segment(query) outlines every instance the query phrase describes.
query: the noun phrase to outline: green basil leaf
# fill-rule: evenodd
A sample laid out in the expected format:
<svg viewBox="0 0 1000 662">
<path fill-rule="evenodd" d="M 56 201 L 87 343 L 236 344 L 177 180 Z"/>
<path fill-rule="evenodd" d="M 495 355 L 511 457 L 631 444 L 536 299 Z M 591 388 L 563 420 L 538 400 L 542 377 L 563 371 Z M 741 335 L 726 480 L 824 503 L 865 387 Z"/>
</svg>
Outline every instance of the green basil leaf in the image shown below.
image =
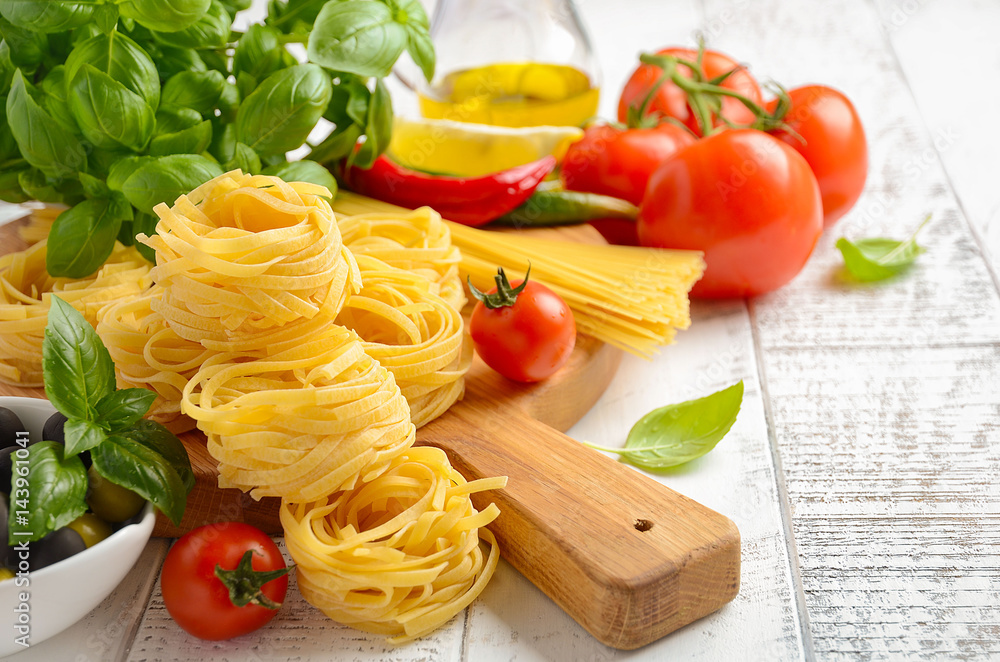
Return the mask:
<svg viewBox="0 0 1000 662">
<path fill-rule="evenodd" d="M 79 133 L 79 129 L 73 116 L 69 109 L 68 100 L 66 95 L 65 70 L 64 65 L 58 65 L 49 71 L 49 72 L 39 85 L 44 95 L 42 102 L 43 107 L 53 118 L 70 131 L 74 133 Z"/>
<path fill-rule="evenodd" d="M 0 200 L 14 204 L 26 202 L 33 199 L 20 188 L 19 177 L 23 170 L 9 170 L 0 172 Z"/>
<path fill-rule="evenodd" d="M 170 462 L 159 452 L 148 445 L 150 432 L 142 428 L 133 428 L 108 436 L 104 442 L 91 451 L 92 463 L 98 473 L 108 480 L 133 491 L 151 502 L 175 524 L 179 524 L 185 510 L 187 491 L 184 481 Z"/>
<path fill-rule="evenodd" d="M 105 34 L 110 35 L 115 29 L 117 25 L 119 16 L 119 11 L 117 6 L 112 4 L 102 4 L 96 9 L 94 17 L 97 27 Z"/>
<path fill-rule="evenodd" d="M 190 49 L 181 49 L 158 44 L 156 48 L 159 52 L 153 59 L 161 79 L 165 80 L 183 71 L 208 71 L 207 66 L 197 51 Z"/>
<path fill-rule="evenodd" d="M 162 104 L 190 108 L 198 112 L 203 116 L 211 115 L 224 91 L 226 84 L 225 77 L 216 70 L 201 72 L 181 72 L 170 78 L 163 86 L 162 99 Z"/>
<path fill-rule="evenodd" d="M 252 0 L 222 0 L 222 3 L 231 14 L 234 15 L 239 12 L 248 9 L 252 4 Z"/>
<path fill-rule="evenodd" d="M 92 420 L 94 407 L 105 397 L 114 391 L 116 386 L 114 367 L 111 357 L 92 326 L 73 306 L 56 296 L 52 296 L 43 342 L 43 378 L 46 396 L 58 410 L 69 418 Z"/>
<path fill-rule="evenodd" d="M 312 26 L 320 11 L 328 0 L 272 0 L 269 4 L 266 20 L 267 24 L 276 28 L 285 33 L 308 31 Z"/>
<path fill-rule="evenodd" d="M 127 435 L 159 454 L 171 465 L 180 477 L 185 488 L 185 494 L 189 493 L 195 483 L 195 478 L 187 451 L 180 439 L 161 424 L 147 419 L 141 419 L 134 424 Z"/>
<path fill-rule="evenodd" d="M 332 87 L 330 77 L 320 67 L 313 64 L 303 64 L 278 71 L 267 78 L 241 104 L 236 117 L 236 139 L 248 145 L 263 157 L 281 155 L 302 145 L 323 113 L 329 101 Z"/>
<path fill-rule="evenodd" d="M 85 138 L 99 148 L 114 149 L 123 147 L 135 151 L 141 151 L 147 145 L 155 125 L 154 112 L 141 97 L 107 75 L 86 63 L 78 72 L 69 85 L 68 93 L 70 109 Z"/>
<path fill-rule="evenodd" d="M 50 275 L 58 277 L 83 278 L 89 276 L 102 266 L 112 252 L 121 224 L 125 217 L 121 210 L 109 199 L 87 199 L 58 216 L 52 227 L 46 249 L 46 266 Z"/>
<path fill-rule="evenodd" d="M 196 23 L 210 8 L 211 0 L 126 0 L 119 4 L 121 15 L 126 18 L 131 19 L 150 30 L 164 32 L 172 32 L 182 30 Z"/>
<path fill-rule="evenodd" d="M 16 68 L 11 61 L 11 55 L 9 46 L 4 40 L 0 40 L 0 89 L 6 95 L 9 91 L 13 77 Z"/>
<path fill-rule="evenodd" d="M 133 246 L 135 243 L 135 232 L 132 220 L 128 221 L 123 220 L 117 236 L 117 241 L 125 246 Z"/>
<path fill-rule="evenodd" d="M 81 172 L 79 175 L 79 181 L 87 197 L 92 198 L 110 198 L 111 192 L 106 183 L 102 180 L 86 173 Z"/>
<path fill-rule="evenodd" d="M 245 173 L 257 174 L 261 172 L 261 163 L 259 155 L 252 149 L 243 143 L 237 142 L 235 146 L 234 154 L 233 158 L 228 161 L 223 165 L 223 170 L 228 171 L 238 169 Z"/>
<path fill-rule="evenodd" d="M 394 20 L 393 11 L 385 4 L 368 0 L 347 0 L 325 4 L 317 17 L 308 41 L 308 54 L 309 60 L 328 68 L 364 76 L 383 77 L 388 76 L 407 43 L 407 35 L 404 26 Z"/>
<path fill-rule="evenodd" d="M 114 433 L 133 425 L 141 419 L 148 411 L 157 397 L 156 393 L 144 388 L 129 388 L 115 391 L 98 402 L 96 407 L 97 421 L 107 431 Z"/>
<path fill-rule="evenodd" d="M 72 457 L 97 446 L 105 440 L 106 436 L 105 430 L 95 422 L 83 419 L 69 418 L 64 424 L 65 457 Z"/>
<path fill-rule="evenodd" d="M 436 65 L 436 56 L 432 40 L 427 32 L 423 32 L 408 30 L 406 50 L 421 70 L 427 81 L 429 82 L 433 79 Z"/>
<path fill-rule="evenodd" d="M 226 53 L 226 49 L 219 49 L 217 50 L 201 50 L 200 54 L 208 70 L 214 70 L 222 73 L 227 79 L 230 74 L 230 58 Z"/>
<path fill-rule="evenodd" d="M 191 25 L 183 29 L 170 32 L 163 32 L 153 31 L 153 37 L 159 42 L 179 48 L 204 49 L 221 49 L 226 47 L 228 43 L 232 19 L 224 5 L 220 2 L 213 0 L 207 12 Z"/>
<path fill-rule="evenodd" d="M 630 430 L 624 449 L 605 448 L 589 445 L 594 448 L 619 454 L 622 460 L 641 468 L 654 471 L 670 468 L 693 460 L 706 454 L 728 433 L 737 418 L 742 402 L 744 387 L 742 380 L 736 384 L 706 397 L 656 409 L 643 416 Z"/>
<path fill-rule="evenodd" d="M 7 96 L 0 96 L 0 162 L 4 162 L 10 159 L 19 159 L 21 156 L 18 150 L 17 144 L 14 138 L 6 118 L 6 108 Z"/>
<path fill-rule="evenodd" d="M 156 114 L 156 125 L 154 131 L 154 136 L 165 135 L 178 132 L 199 125 L 203 120 L 201 113 L 191 108 L 176 106 L 165 104 L 160 107 Z"/>
<path fill-rule="evenodd" d="M 286 51 L 278 39 L 279 32 L 275 28 L 265 25 L 255 24 L 250 26 L 239 40 L 233 54 L 233 72 L 239 80 L 240 74 L 248 75 L 259 81 L 285 66 L 283 55 Z"/>
<path fill-rule="evenodd" d="M 130 203 L 140 211 L 151 214 L 156 205 L 162 203 L 172 204 L 180 196 L 188 193 L 198 186 L 223 173 L 219 165 L 201 155 L 185 154 L 174 154 L 153 159 L 144 163 L 126 179 L 121 189 Z"/>
<path fill-rule="evenodd" d="M 12 23 L 24 29 L 45 33 L 64 32 L 84 25 L 92 21 L 96 7 L 93 3 L 44 0 L 0 0 L 0 14 Z"/>
<path fill-rule="evenodd" d="M 23 494 L 12 490 L 8 524 L 10 544 L 35 541 L 68 524 L 87 511 L 85 500 L 88 487 L 87 473 L 80 458 L 75 456 L 64 456 L 64 449 L 62 445 L 52 441 L 41 441 L 28 447 L 27 481 L 28 485 Z M 26 493 L 26 504 L 19 498 Z"/>
<path fill-rule="evenodd" d="M 63 180 L 49 178 L 35 167 L 19 172 L 18 180 L 21 189 L 33 200 L 48 203 L 63 203 L 66 199 L 61 184 Z M 79 193 L 78 185 L 75 192 Z"/>
<path fill-rule="evenodd" d="M 356 79 L 345 84 L 350 94 L 345 108 L 345 112 L 348 118 L 360 126 L 364 127 L 368 123 L 369 109 L 372 93 L 363 83 Z"/>
<path fill-rule="evenodd" d="M 921 224 L 907 240 L 901 241 L 884 238 L 866 238 L 852 242 L 843 237 L 838 240 L 836 245 L 843 255 L 846 269 L 856 279 L 865 282 L 872 282 L 886 279 L 905 271 L 925 249 L 916 243 L 916 236 L 930 220 L 929 214 Z"/>
<path fill-rule="evenodd" d="M 331 198 L 336 194 L 337 188 L 336 181 L 328 169 L 312 160 L 300 160 L 299 161 L 287 162 L 266 168 L 262 174 L 276 176 L 287 182 L 307 182 L 326 187 L 331 193 Z"/>
<path fill-rule="evenodd" d="M 164 156 L 172 154 L 199 154 L 207 149 L 212 137 L 212 122 L 205 120 L 194 126 L 177 132 L 157 136 L 151 140 L 148 152 L 150 156 Z"/>
<path fill-rule="evenodd" d="M 156 234 L 156 226 L 159 218 L 152 214 L 142 213 L 137 213 L 132 224 L 133 236 L 137 236 L 143 234 L 150 237 Z M 153 249 L 141 242 L 135 241 L 134 245 L 140 254 L 148 261 L 153 264 L 156 264 L 155 253 Z"/>
<path fill-rule="evenodd" d="M 220 112 L 218 119 L 223 122 L 230 123 L 234 122 L 237 114 L 240 101 L 240 94 L 237 86 L 227 81 L 217 103 L 217 107 Z"/>
<path fill-rule="evenodd" d="M 370 168 L 374 163 L 375 159 L 387 149 L 391 140 L 393 114 L 390 95 L 381 79 L 377 79 L 375 89 L 369 102 L 365 132 L 366 137 L 365 141 L 353 156 L 353 164 L 363 168 Z"/>
<path fill-rule="evenodd" d="M 119 159 L 111 165 L 106 181 L 109 188 L 114 191 L 122 191 L 125 181 L 136 171 L 143 165 L 153 160 L 153 157 L 145 156 L 138 156 L 130 155 Z"/>
<path fill-rule="evenodd" d="M 134 41 L 122 33 L 114 32 L 109 35 L 99 34 L 75 46 L 65 62 L 65 79 L 68 86 L 72 86 L 83 67 L 89 65 L 119 83 L 131 92 L 139 96 L 154 111 L 160 103 L 160 84 L 158 72 L 150 56 Z"/>
<path fill-rule="evenodd" d="M 230 123 L 226 123 L 217 118 L 213 123 L 213 128 L 212 141 L 208 148 L 208 153 L 212 156 L 220 163 L 225 163 L 231 160 L 235 153 L 236 137 L 235 126 Z"/>
<path fill-rule="evenodd" d="M 15 74 L 6 106 L 7 120 L 22 155 L 27 162 L 53 177 L 64 177 L 73 175 L 78 171 L 87 169 L 87 155 L 80 141 L 69 131 L 54 119 L 30 96 L 23 76 L 18 70 Z"/>
<path fill-rule="evenodd" d="M 309 152 L 308 158 L 319 163 L 333 163 L 350 155 L 354 152 L 354 148 L 363 132 L 362 127 L 352 123 L 340 125 L 325 139 Z"/>
<path fill-rule="evenodd" d="M 49 50 L 48 39 L 44 33 L 38 31 L 25 29 L 14 25 L 0 16 L 0 34 L 9 47 L 9 55 L 11 63 L 16 67 L 26 72 L 34 72 L 47 54 Z"/>
</svg>

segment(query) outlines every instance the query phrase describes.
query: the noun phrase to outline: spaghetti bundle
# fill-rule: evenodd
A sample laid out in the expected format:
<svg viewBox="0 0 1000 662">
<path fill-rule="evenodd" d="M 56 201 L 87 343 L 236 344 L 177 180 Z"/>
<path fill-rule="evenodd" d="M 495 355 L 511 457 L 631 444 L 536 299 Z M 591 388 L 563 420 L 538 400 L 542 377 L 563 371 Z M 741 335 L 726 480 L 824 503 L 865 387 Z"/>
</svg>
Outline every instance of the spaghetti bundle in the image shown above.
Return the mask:
<svg viewBox="0 0 1000 662">
<path fill-rule="evenodd" d="M 704 271 L 704 262 L 700 252 L 571 243 L 566 241 L 542 239 L 519 233 L 480 230 L 445 221 L 454 245 L 461 251 L 460 273 L 463 280 L 468 277 L 476 287 L 484 291 L 492 287 L 497 266 L 503 266 L 511 279 L 523 277 L 530 262 L 532 276 L 552 289 L 564 299 L 573 311 L 578 330 L 609 344 L 641 356 L 649 357 L 662 346 L 672 343 L 676 330 L 690 326 L 688 292 Z M 360 218 L 401 217 L 409 211 L 349 193 L 339 194 L 334 206 L 339 213 L 356 215 Z M 412 213 L 428 213 L 425 209 Z"/>
<path fill-rule="evenodd" d="M 442 295 L 444 281 L 454 284 L 453 253 L 440 236 L 422 253 L 404 257 L 409 247 L 398 246 L 382 256 L 420 268 L 408 272 L 364 251 L 357 260 L 345 245 L 322 187 L 230 172 L 205 184 L 169 207 L 158 205 L 157 236 L 138 238 L 157 250 L 156 285 L 145 297 L 105 307 L 98 330 L 120 360 L 120 379 L 153 386 L 163 398 L 179 396 L 179 407 L 207 436 L 208 450 L 219 463 L 220 485 L 248 490 L 253 497 L 281 496 L 282 519 L 305 598 L 336 620 L 405 640 L 439 627 L 480 593 L 496 566 L 495 540 L 487 533 L 481 537 L 491 551 L 482 551 L 478 529 L 498 516 L 495 506 L 478 513 L 469 500 L 470 493 L 501 486 L 504 478 L 466 484 L 440 451 L 412 448 L 416 425 L 442 413 L 462 392 L 468 357 L 463 351 L 461 314 Z M 387 244 L 371 233 L 354 236 L 377 252 Z M 377 595 L 387 596 L 379 609 Z"/>
<path fill-rule="evenodd" d="M 470 501 L 470 493 L 503 487 L 503 479 L 487 479 L 467 483 L 450 465 L 443 451 L 433 448 L 417 448 L 393 460 L 387 470 L 372 481 L 311 504 L 282 504 L 280 515 L 286 534 L 286 543 L 300 570 L 299 587 L 305 598 L 333 619 L 368 631 L 396 635 L 395 644 L 426 634 L 467 606 L 482 589 L 499 560 L 493 534 L 482 528 L 499 514 L 494 503 L 478 514 Z M 483 554 L 479 545 L 480 536 L 490 544 L 489 556 Z"/>
<path fill-rule="evenodd" d="M 109 302 L 138 295 L 150 286 L 149 265 L 134 248 L 116 243 L 111 255 L 103 266 L 91 277 L 82 279 L 56 278 L 49 276 L 46 270 L 47 241 L 42 240 L 25 250 L 0 257 L 0 381 L 26 387 L 42 386 L 42 343 L 52 294 L 56 294 L 79 310 L 91 324 L 95 324 L 99 309 Z"/>
</svg>

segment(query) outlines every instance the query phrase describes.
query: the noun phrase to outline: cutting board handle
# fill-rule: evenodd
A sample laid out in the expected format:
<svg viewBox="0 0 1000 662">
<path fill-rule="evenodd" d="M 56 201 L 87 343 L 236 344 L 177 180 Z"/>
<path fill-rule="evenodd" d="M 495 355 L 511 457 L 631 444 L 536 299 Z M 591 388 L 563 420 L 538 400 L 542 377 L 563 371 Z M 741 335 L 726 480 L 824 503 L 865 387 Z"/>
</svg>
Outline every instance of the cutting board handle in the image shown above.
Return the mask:
<svg viewBox="0 0 1000 662">
<path fill-rule="evenodd" d="M 505 558 L 595 637 L 607 645 L 622 649 L 638 648 L 720 608 L 738 594 L 740 577 L 740 536 L 733 521 L 578 442 L 479 390 L 418 433 L 418 442 L 443 448 L 458 471 L 469 480 L 506 474 L 509 478 L 506 489 L 476 494 L 474 500 L 479 509 L 495 501 L 502 513 L 491 526 Z"/>
</svg>

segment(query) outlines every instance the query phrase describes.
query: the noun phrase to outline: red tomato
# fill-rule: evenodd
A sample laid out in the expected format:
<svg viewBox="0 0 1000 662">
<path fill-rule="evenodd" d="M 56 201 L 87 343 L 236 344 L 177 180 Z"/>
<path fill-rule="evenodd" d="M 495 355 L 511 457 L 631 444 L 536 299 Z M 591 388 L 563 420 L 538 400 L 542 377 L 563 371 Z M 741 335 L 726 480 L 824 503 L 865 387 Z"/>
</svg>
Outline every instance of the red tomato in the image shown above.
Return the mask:
<svg viewBox="0 0 1000 662">
<path fill-rule="evenodd" d="M 791 107 L 783 119 L 801 138 L 781 130 L 772 131 L 773 135 L 793 148 L 804 157 L 816 177 L 822 197 L 825 227 L 829 227 L 853 207 L 863 190 L 868 170 L 868 152 L 865 134 L 858 115 L 851 101 L 836 89 L 818 85 L 811 85 L 790 90 Z M 768 111 L 773 111 L 778 100 L 772 100 L 768 105 Z"/>
<path fill-rule="evenodd" d="M 254 604 L 237 607 L 231 601 L 228 589 L 215 574 L 216 564 L 227 570 L 235 569 L 246 551 L 253 550 L 252 567 L 256 572 L 278 570 L 286 567 L 281 553 L 269 536 L 252 526 L 237 522 L 227 522 L 199 527 L 181 537 L 169 551 L 162 568 L 161 586 L 164 603 L 172 618 L 188 633 L 205 640 L 223 640 L 251 632 L 268 623 L 278 611 Z M 278 604 L 284 601 L 288 584 L 288 576 L 282 576 L 263 585 L 261 591 L 265 597 Z"/>
<path fill-rule="evenodd" d="M 645 114 L 658 112 L 681 121 L 698 135 L 702 134 L 684 91 L 668 80 L 660 87 L 648 107 Z M 640 64 L 627 81 L 621 94 L 618 111 L 619 122 L 627 122 L 627 111 L 630 106 L 639 107 L 662 74 L 662 69 L 652 65 Z M 722 87 L 738 92 L 758 104 L 763 104 L 760 87 L 752 75 L 745 69 L 740 69 L 723 81 Z M 703 58 L 703 69 L 706 79 L 713 79 L 741 65 L 727 55 L 711 50 L 705 50 Z M 739 124 L 751 124 L 756 118 L 738 99 L 727 97 L 722 100 L 722 115 L 732 122 Z M 696 50 L 675 47 L 661 50 L 656 54 L 667 54 L 695 62 L 698 54 Z M 684 76 L 691 77 L 691 69 L 681 64 L 678 69 Z M 719 126 L 722 122 L 714 116 L 712 125 Z"/>
<path fill-rule="evenodd" d="M 536 382 L 548 378 L 567 362 L 575 346 L 576 328 L 571 310 L 559 296 L 543 284 L 530 280 L 511 305 L 490 309 L 481 301 L 477 302 L 471 317 L 470 332 L 476 351 L 486 364 L 507 378 L 522 382 Z M 510 284 L 512 288 L 518 287 L 523 281 L 517 280 Z M 486 295 L 495 295 L 498 288 L 493 288 Z"/>
<path fill-rule="evenodd" d="M 676 153 L 652 177 L 638 217 L 638 233 L 643 246 L 703 250 L 707 267 L 704 277 L 695 286 L 691 294 L 706 297 L 734 297 L 753 296 L 776 289 L 793 278 L 802 269 L 822 231 L 822 209 L 818 185 L 806 161 L 786 144 L 758 130 L 743 129 L 718 132 Z"/>
<path fill-rule="evenodd" d="M 588 127 L 582 139 L 570 145 L 566 153 L 561 171 L 561 177 L 566 189 L 612 196 L 626 200 L 635 205 L 640 205 L 650 175 L 668 157 L 682 147 L 695 142 L 695 137 L 677 125 L 665 124 L 652 128 L 621 129 L 603 124 Z M 598 219 L 590 223 L 612 244 L 639 245 L 634 221 L 623 219 Z"/>
</svg>

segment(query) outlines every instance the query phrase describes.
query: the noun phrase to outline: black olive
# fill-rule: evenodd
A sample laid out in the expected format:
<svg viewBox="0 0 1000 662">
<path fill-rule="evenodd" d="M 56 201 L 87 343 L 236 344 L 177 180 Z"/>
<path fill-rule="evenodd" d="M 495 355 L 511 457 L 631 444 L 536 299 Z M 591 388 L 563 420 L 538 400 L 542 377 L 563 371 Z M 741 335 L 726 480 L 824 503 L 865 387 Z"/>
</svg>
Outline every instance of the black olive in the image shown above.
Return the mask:
<svg viewBox="0 0 1000 662">
<path fill-rule="evenodd" d="M 7 494 L 4 493 L 0 495 L 0 567 L 7 566 L 10 561 L 12 561 L 11 556 L 12 551 L 8 543 L 9 532 L 8 527 L 8 523 L 9 503 Z"/>
<path fill-rule="evenodd" d="M 12 470 L 14 458 L 14 453 L 20 448 L 16 445 L 0 449 L 0 492 L 7 494 L 11 493 L 12 481 Z"/>
<path fill-rule="evenodd" d="M 4 407 L 0 407 L 0 448 L 15 445 L 17 441 L 17 433 L 27 431 L 18 415 L 9 409 Z"/>
<path fill-rule="evenodd" d="M 33 440 L 33 442 L 43 440 L 52 441 L 65 445 L 64 425 L 68 418 L 60 412 L 56 412 L 47 419 L 43 427 L 42 440 Z M 83 451 L 79 456 L 85 468 L 89 469 L 92 463 L 91 457 L 89 451 Z"/>
<path fill-rule="evenodd" d="M 86 545 L 82 537 L 75 531 L 68 527 L 63 527 L 48 534 L 42 539 L 30 544 L 29 555 L 29 561 L 32 572 L 56 563 L 85 550 Z"/>
</svg>

